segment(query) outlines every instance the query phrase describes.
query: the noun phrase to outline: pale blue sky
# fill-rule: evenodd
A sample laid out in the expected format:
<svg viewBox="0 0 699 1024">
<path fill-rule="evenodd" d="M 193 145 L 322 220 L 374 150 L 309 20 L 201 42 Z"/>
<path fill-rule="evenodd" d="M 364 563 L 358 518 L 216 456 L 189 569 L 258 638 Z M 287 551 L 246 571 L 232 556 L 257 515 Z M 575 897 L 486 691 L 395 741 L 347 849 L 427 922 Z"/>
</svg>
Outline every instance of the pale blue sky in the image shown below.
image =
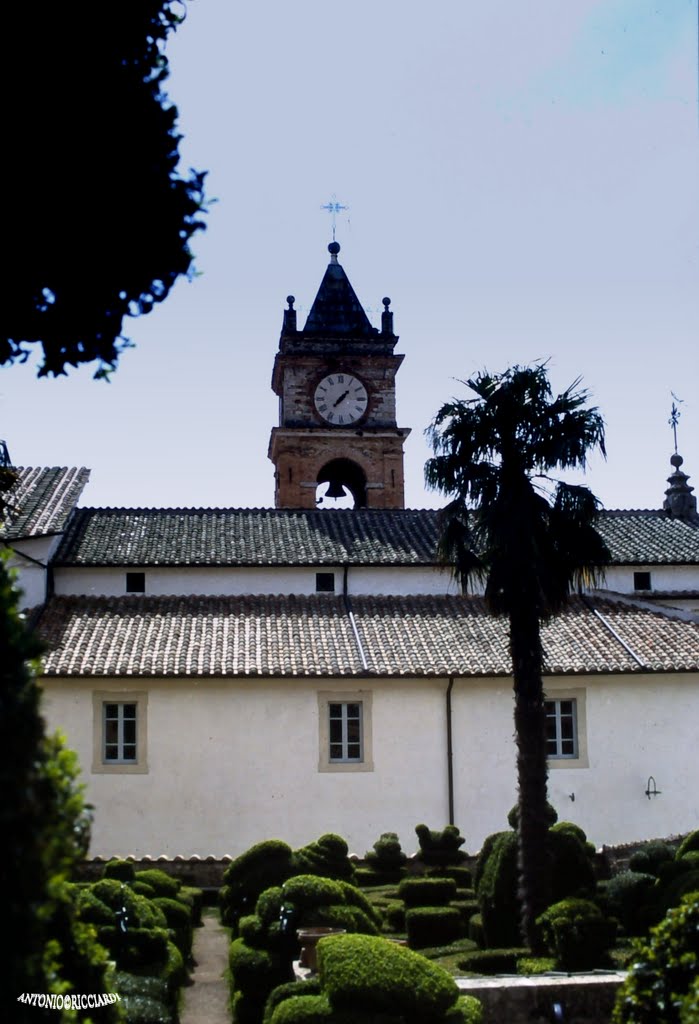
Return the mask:
<svg viewBox="0 0 699 1024">
<path fill-rule="evenodd" d="M 327 263 L 330 222 L 320 208 L 333 194 L 350 208 L 336 226 L 343 266 L 376 324 L 383 294 L 391 296 L 404 364 L 398 375 L 399 424 L 414 428 L 406 446 L 406 503 L 414 508 L 441 502 L 423 489 L 422 468 L 428 453 L 422 432 L 442 401 L 463 390 L 454 379 L 549 357 L 554 387 L 563 388 L 580 374 L 607 420 L 608 463 L 594 462 L 586 480 L 608 507 L 659 507 L 673 445 L 668 421 L 672 389 L 684 400 L 679 439 L 686 469 L 699 489 L 699 147 L 697 139 L 697 6 L 695 0 L 534 0 L 530 3 L 439 0 L 430 6 L 400 0 L 358 0 L 347 6 L 311 0 L 234 5 L 221 0 L 191 0 L 185 23 L 171 42 L 169 95 L 179 107 L 185 165 L 209 170 L 209 229 L 194 240 L 199 278 L 179 285 L 155 313 L 127 325 L 136 348 L 126 353 L 111 385 L 92 382 L 89 368 L 57 381 L 37 381 L 30 366 L 0 372 L 0 428 L 16 464 L 87 465 L 94 471 L 83 502 L 96 505 L 272 505 L 273 475 L 266 448 L 278 407 L 269 383 L 287 293 L 295 294 L 301 319 L 310 306 Z"/>
</svg>

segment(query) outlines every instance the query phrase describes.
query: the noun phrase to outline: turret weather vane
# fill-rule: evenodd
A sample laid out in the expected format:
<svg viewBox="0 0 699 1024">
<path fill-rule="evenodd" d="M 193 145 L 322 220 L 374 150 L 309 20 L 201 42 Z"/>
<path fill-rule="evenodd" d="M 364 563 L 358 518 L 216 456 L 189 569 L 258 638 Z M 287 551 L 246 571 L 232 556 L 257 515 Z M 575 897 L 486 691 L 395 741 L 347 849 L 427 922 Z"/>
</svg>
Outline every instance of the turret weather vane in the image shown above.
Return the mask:
<svg viewBox="0 0 699 1024">
<path fill-rule="evenodd" d="M 330 202 L 321 206 L 321 209 L 326 210 L 332 216 L 332 231 L 333 241 L 335 241 L 336 235 L 336 219 L 338 214 L 350 208 L 337 201 L 337 197 L 334 193 L 331 198 Z"/>
<path fill-rule="evenodd" d="M 677 438 L 677 429 L 681 413 L 679 407 L 679 405 L 683 404 L 683 400 L 679 399 L 672 391 L 671 394 L 673 401 L 671 409 L 671 415 L 668 424 L 672 427 L 674 440 L 674 451 L 676 455 L 678 451 Z"/>
</svg>

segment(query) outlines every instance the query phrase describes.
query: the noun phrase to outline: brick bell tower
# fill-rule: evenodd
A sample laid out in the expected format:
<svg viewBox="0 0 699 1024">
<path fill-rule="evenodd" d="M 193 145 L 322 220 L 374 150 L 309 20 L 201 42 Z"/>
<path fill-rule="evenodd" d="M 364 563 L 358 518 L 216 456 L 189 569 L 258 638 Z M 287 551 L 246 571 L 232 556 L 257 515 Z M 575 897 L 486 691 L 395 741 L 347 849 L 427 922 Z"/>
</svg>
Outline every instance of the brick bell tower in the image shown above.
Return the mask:
<svg viewBox="0 0 699 1024">
<path fill-rule="evenodd" d="M 284 508 L 332 507 L 333 499 L 351 495 L 355 508 L 404 508 L 403 444 L 411 430 L 396 426 L 395 376 L 404 356 L 393 354 L 398 338 L 393 332 L 393 314 L 389 309 L 390 299 L 384 297 L 380 331 L 372 327 L 338 259 L 340 245 L 334 241 L 328 246 L 330 261 L 303 330 L 298 330 L 293 296 L 289 296 L 272 377 L 272 388 L 279 397 L 280 425 L 272 429 L 268 454 L 275 467 L 275 507 Z M 327 483 L 328 487 L 317 500 L 317 486 Z"/>
</svg>

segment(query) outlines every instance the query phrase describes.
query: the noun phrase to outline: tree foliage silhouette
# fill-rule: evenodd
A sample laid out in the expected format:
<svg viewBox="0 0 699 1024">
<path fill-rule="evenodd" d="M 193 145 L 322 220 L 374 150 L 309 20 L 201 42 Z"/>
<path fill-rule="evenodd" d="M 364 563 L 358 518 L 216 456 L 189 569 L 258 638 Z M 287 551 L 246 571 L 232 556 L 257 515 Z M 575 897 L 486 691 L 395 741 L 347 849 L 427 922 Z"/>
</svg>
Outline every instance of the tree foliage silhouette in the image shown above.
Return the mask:
<svg viewBox="0 0 699 1024">
<path fill-rule="evenodd" d="M 146 313 L 167 295 L 177 278 L 191 272 L 190 237 L 202 226 L 204 174 L 191 171 L 186 178 L 179 174 L 177 111 L 163 91 L 169 68 L 163 48 L 184 7 L 169 0 L 126 0 L 118 5 L 82 2 L 63 4 L 41 0 L 10 5 L 4 12 L 4 34 L 14 58 L 6 77 L 3 235 L 6 255 L 0 338 L 0 365 L 25 360 L 36 345 L 44 351 L 38 375 L 61 375 L 68 367 L 98 360 L 97 376 L 107 376 L 128 342 L 121 332 L 125 317 Z"/>
<path fill-rule="evenodd" d="M 476 397 L 451 401 L 441 407 L 427 432 L 435 454 L 425 466 L 426 484 L 451 499 L 441 515 L 440 557 L 451 566 L 465 589 L 472 579 L 484 583 L 486 604 L 491 613 L 508 616 L 515 699 L 514 719 L 517 744 L 519 867 L 523 938 L 533 950 L 539 945 L 534 920 L 549 904 L 549 877 L 546 742 L 540 623 L 562 609 L 573 587 L 593 580 L 610 555 L 595 528 L 599 502 L 587 488 L 549 480 L 551 471 L 585 467 L 589 452 L 597 447 L 605 454 L 603 421 L 596 408 L 585 408 L 589 393 L 577 389 L 579 381 L 554 398 L 543 363 L 530 367 L 515 367 L 495 376 L 484 371 L 466 383 Z"/>
</svg>

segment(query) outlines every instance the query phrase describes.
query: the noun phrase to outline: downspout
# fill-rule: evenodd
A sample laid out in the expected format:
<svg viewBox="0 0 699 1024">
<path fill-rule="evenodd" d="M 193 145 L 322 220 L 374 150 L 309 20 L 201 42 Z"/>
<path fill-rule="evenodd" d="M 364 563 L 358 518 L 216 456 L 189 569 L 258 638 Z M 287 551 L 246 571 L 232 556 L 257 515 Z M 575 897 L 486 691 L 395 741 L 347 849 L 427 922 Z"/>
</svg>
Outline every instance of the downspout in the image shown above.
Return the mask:
<svg viewBox="0 0 699 1024">
<path fill-rule="evenodd" d="M 452 693 L 454 682 L 454 677 L 450 675 L 446 695 L 447 764 L 448 796 L 448 802 L 449 824 L 454 826 L 454 788 L 453 765 L 452 709 Z"/>
<path fill-rule="evenodd" d="M 343 597 L 346 610 L 353 633 L 364 672 L 368 672 L 368 665 L 365 654 L 352 609 L 348 591 L 348 578 L 349 564 L 345 563 L 343 567 Z"/>
</svg>

